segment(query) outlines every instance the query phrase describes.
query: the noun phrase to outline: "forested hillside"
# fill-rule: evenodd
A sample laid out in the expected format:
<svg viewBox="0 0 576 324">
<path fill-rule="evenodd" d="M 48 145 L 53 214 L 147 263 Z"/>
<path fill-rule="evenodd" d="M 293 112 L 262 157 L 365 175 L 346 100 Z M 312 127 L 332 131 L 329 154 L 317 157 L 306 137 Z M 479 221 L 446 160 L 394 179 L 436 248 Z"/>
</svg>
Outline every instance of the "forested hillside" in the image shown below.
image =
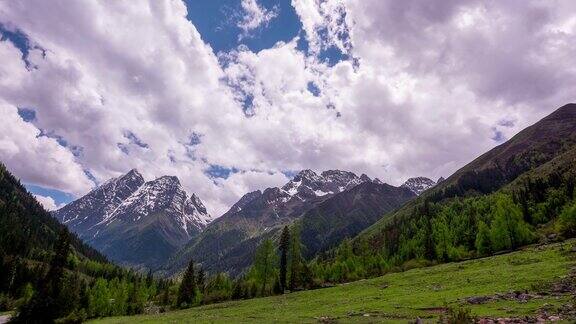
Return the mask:
<svg viewBox="0 0 576 324">
<path fill-rule="evenodd" d="M 168 282 L 156 280 L 121 268 L 108 262 L 102 255 L 82 242 L 55 219 L 30 195 L 16 178 L 8 172 L 4 165 L 0 163 L 0 311 L 17 309 L 16 322 L 39 323 L 51 322 L 58 318 L 64 318 L 69 321 L 80 321 L 86 318 L 103 316 L 141 313 L 147 303 L 157 298 L 162 291 L 168 289 Z M 114 299 L 114 304 L 109 303 L 109 299 Z"/>
<path fill-rule="evenodd" d="M 353 240 L 322 256 L 313 266 L 318 280 L 333 281 L 345 281 L 382 274 L 408 262 L 418 265 L 441 261 L 456 261 L 513 249 L 533 242 L 555 240 L 576 235 L 576 203 L 574 199 L 574 186 L 576 179 L 576 105 L 570 104 L 562 107 L 536 124 L 522 131 L 510 140 L 488 152 L 464 167 L 436 187 L 431 189 L 399 210 L 384 217 Z"/>
</svg>

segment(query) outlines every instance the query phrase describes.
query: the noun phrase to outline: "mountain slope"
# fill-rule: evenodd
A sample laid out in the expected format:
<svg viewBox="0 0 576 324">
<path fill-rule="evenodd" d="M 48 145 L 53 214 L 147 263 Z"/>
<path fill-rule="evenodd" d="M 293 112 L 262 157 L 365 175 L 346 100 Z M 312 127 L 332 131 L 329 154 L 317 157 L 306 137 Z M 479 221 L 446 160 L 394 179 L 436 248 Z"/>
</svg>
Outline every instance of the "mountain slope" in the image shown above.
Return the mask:
<svg viewBox="0 0 576 324">
<path fill-rule="evenodd" d="M 303 253 L 305 257 L 309 258 L 324 250 L 335 246 L 345 238 L 352 238 L 381 218 L 382 215 L 397 208 L 416 196 L 410 189 L 402 187 L 396 187 L 386 184 L 380 184 L 372 182 L 365 182 L 359 185 L 334 196 L 308 211 L 300 218 L 301 238 L 304 246 Z"/>
<path fill-rule="evenodd" d="M 576 104 L 568 104 L 563 106 L 533 125 L 526 128 L 509 140 L 480 156 L 456 172 L 438 186 L 437 190 L 432 190 L 435 194 L 431 195 L 431 199 L 437 199 L 443 196 L 450 196 L 461 195 L 467 191 L 471 190 L 482 193 L 490 193 L 500 188 L 504 185 L 512 181 L 521 174 L 545 163 L 572 148 L 576 141 Z M 439 191 L 443 193 L 438 196 Z"/>
<path fill-rule="evenodd" d="M 334 244 L 346 235 L 351 236 L 371 224 L 383 213 L 399 206 L 414 195 L 408 190 L 396 188 L 381 183 L 377 178 L 373 181 L 365 175 L 359 177 L 351 172 L 331 170 L 317 174 L 310 170 L 303 170 L 281 188 L 269 188 L 263 191 L 257 191 L 246 194 L 226 213 L 208 226 L 205 231 L 179 251 L 167 266 L 167 273 L 172 274 L 183 268 L 192 257 L 196 262 L 201 262 L 208 271 L 226 271 L 236 274 L 249 265 L 252 261 L 252 254 L 259 243 L 265 238 L 274 237 L 282 225 L 289 224 L 300 219 L 321 224 L 330 224 L 335 227 L 329 229 L 315 228 L 309 235 L 310 241 L 323 240 L 309 245 L 315 250 Z M 336 208 L 344 208 L 343 212 L 336 213 Z M 349 190 L 350 194 L 342 195 Z M 358 187 L 365 188 L 354 191 Z M 380 200 L 379 194 L 384 196 Z"/>
<path fill-rule="evenodd" d="M 40 205 L 36 200 L 22 185 L 19 180 L 9 173 L 4 165 L 0 162 L 0 256 L 17 255 L 23 258 L 29 258 L 37 260 L 46 260 L 46 253 L 51 250 L 56 241 L 59 233 L 66 228 Z M 72 234 L 71 239 L 72 248 L 80 254 L 93 260 L 106 263 L 106 258 L 101 254 L 81 241 Z"/>
<path fill-rule="evenodd" d="M 116 262 L 133 267 L 156 268 L 163 264 L 172 253 L 201 232 L 211 219 L 199 198 L 195 194 L 189 195 L 184 191 L 177 177 L 167 176 L 146 182 L 135 169 L 125 175 L 108 181 L 86 195 L 55 212 L 54 215 L 87 242 Z"/>
<path fill-rule="evenodd" d="M 569 104 L 562 107 L 533 125 L 523 130 L 508 141 L 498 146 L 479 157 L 456 172 L 451 176 L 395 212 L 387 215 L 355 238 L 356 242 L 367 240 L 377 248 L 381 248 L 387 241 L 389 246 L 397 245 L 399 225 L 420 219 L 427 212 L 429 204 L 441 204 L 459 197 L 484 196 L 499 190 L 506 192 L 510 195 L 517 193 L 511 192 L 510 185 L 517 184 L 513 191 L 520 189 L 520 180 L 530 176 L 538 177 L 542 170 L 547 170 L 548 174 L 556 174 L 563 179 L 559 182 L 571 181 L 571 175 L 566 173 L 576 166 L 576 161 L 573 157 L 576 146 L 576 104 Z"/>
</svg>

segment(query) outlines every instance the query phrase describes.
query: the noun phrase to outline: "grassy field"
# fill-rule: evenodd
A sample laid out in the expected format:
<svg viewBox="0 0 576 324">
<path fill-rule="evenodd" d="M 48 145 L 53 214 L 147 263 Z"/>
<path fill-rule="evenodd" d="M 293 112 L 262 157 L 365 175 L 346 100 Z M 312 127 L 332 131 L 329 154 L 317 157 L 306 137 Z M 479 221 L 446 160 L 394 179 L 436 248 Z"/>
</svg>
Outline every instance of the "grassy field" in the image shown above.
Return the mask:
<svg viewBox="0 0 576 324">
<path fill-rule="evenodd" d="M 330 288 L 293 293 L 280 296 L 222 303 L 154 315 L 108 318 L 95 321 L 105 323 L 189 323 L 208 322 L 212 323 L 281 322 L 295 322 L 302 323 L 334 320 L 340 322 L 406 322 L 418 317 L 431 321 L 437 318 L 445 306 L 464 305 L 466 297 L 485 296 L 522 290 L 532 292 L 540 290 L 552 283 L 557 282 L 568 275 L 576 265 L 574 252 L 569 252 L 575 241 L 539 247 L 531 247 L 513 253 L 486 258 L 411 270 L 368 280 L 363 280 Z M 570 302 L 570 294 L 556 296 L 543 296 L 523 302 L 512 300 L 500 300 L 477 305 L 466 305 L 476 316 L 505 317 L 516 317 L 534 314 L 544 306 L 552 310 Z"/>
</svg>

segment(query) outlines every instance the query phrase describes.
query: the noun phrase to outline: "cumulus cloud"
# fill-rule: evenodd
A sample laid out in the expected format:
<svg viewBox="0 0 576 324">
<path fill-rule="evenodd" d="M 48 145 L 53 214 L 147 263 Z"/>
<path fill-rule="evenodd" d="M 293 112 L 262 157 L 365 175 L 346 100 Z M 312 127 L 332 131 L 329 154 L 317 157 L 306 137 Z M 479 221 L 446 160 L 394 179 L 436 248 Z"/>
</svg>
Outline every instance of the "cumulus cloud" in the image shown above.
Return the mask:
<svg viewBox="0 0 576 324">
<path fill-rule="evenodd" d="M 292 5 L 300 18 L 304 33 L 294 39 L 254 53 L 243 46 L 217 57 L 188 19 L 185 3 L 169 0 L 53 3 L 39 0 L 27 0 L 0 5 L 0 22 L 6 28 L 26 34 L 35 47 L 29 49 L 27 64 L 11 41 L 0 41 L 0 90 L 1 108 L 0 159 L 24 181 L 81 195 L 92 187 L 91 177 L 99 182 L 137 167 L 147 179 L 163 175 L 177 175 L 189 191 L 196 192 L 217 217 L 246 192 L 286 183 L 285 172 L 309 168 L 320 171 L 335 168 L 367 174 L 397 185 L 410 176 L 446 177 L 457 168 L 563 104 L 574 100 L 576 26 L 572 1 L 478 1 L 292 0 Z M 280 14 L 253 1 L 241 2 L 247 15 L 238 26 L 249 34 Z M 351 58 L 329 65 L 319 58 L 321 52 L 333 46 Z M 17 113 L 19 107 L 35 111 L 35 119 L 26 123 Z M 207 169 L 235 170 L 226 178 L 213 177 Z M 301 36 L 310 44 L 310 51 L 301 51 Z"/>
<path fill-rule="evenodd" d="M 49 188 L 57 189 L 78 194 L 88 191 L 94 185 L 87 177 L 82 168 L 71 152 L 59 144 L 55 139 L 42 135 L 41 131 L 29 123 L 24 122 L 17 112 L 15 107 L 0 101 L 0 149 L 1 161 L 7 165 L 9 169 L 17 175 L 23 176 L 25 181 L 33 183 Z"/>
<path fill-rule="evenodd" d="M 39 195 L 35 194 L 34 196 L 39 203 L 47 210 L 49 211 L 53 211 L 58 209 L 64 206 L 64 204 L 57 205 L 53 198 L 46 196 Z"/>
</svg>

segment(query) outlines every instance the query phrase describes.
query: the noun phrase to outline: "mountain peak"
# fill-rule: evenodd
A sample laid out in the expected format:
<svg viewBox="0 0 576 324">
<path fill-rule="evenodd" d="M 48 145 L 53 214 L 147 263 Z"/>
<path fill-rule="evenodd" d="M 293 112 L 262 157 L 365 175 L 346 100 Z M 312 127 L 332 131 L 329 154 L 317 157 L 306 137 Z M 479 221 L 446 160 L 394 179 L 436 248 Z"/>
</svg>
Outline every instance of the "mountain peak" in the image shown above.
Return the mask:
<svg viewBox="0 0 576 324">
<path fill-rule="evenodd" d="M 303 179 L 314 180 L 318 178 L 319 177 L 317 173 L 316 174 L 313 170 L 307 169 L 300 171 L 294 178 L 294 180 L 299 181 L 297 180 Z"/>
<path fill-rule="evenodd" d="M 178 177 L 165 175 L 155 179 L 155 180 L 151 181 L 157 183 L 170 184 L 175 184 L 180 185 L 180 181 Z"/>
<path fill-rule="evenodd" d="M 367 175 L 363 173 L 360 177 L 360 181 L 361 180 L 364 182 L 371 182 L 372 180 Z M 376 180 L 378 179 L 373 179 Z"/>
<path fill-rule="evenodd" d="M 109 180 L 91 192 L 54 213 L 57 218 L 84 239 L 113 260 L 133 264 L 143 263 L 148 266 L 155 266 L 178 248 L 200 232 L 213 220 L 197 195 L 187 193 L 176 176 L 165 176 L 146 182 L 137 170 L 133 169 L 123 176 Z M 148 253 L 151 244 L 159 248 L 158 254 Z M 137 254 L 145 257 L 140 260 L 135 259 Z"/>
<path fill-rule="evenodd" d="M 430 179 L 425 177 L 412 177 L 414 178 L 410 178 L 401 186 L 407 188 L 414 192 L 416 195 L 420 195 L 423 192 L 430 188 L 434 187 L 437 183 Z"/>
</svg>

